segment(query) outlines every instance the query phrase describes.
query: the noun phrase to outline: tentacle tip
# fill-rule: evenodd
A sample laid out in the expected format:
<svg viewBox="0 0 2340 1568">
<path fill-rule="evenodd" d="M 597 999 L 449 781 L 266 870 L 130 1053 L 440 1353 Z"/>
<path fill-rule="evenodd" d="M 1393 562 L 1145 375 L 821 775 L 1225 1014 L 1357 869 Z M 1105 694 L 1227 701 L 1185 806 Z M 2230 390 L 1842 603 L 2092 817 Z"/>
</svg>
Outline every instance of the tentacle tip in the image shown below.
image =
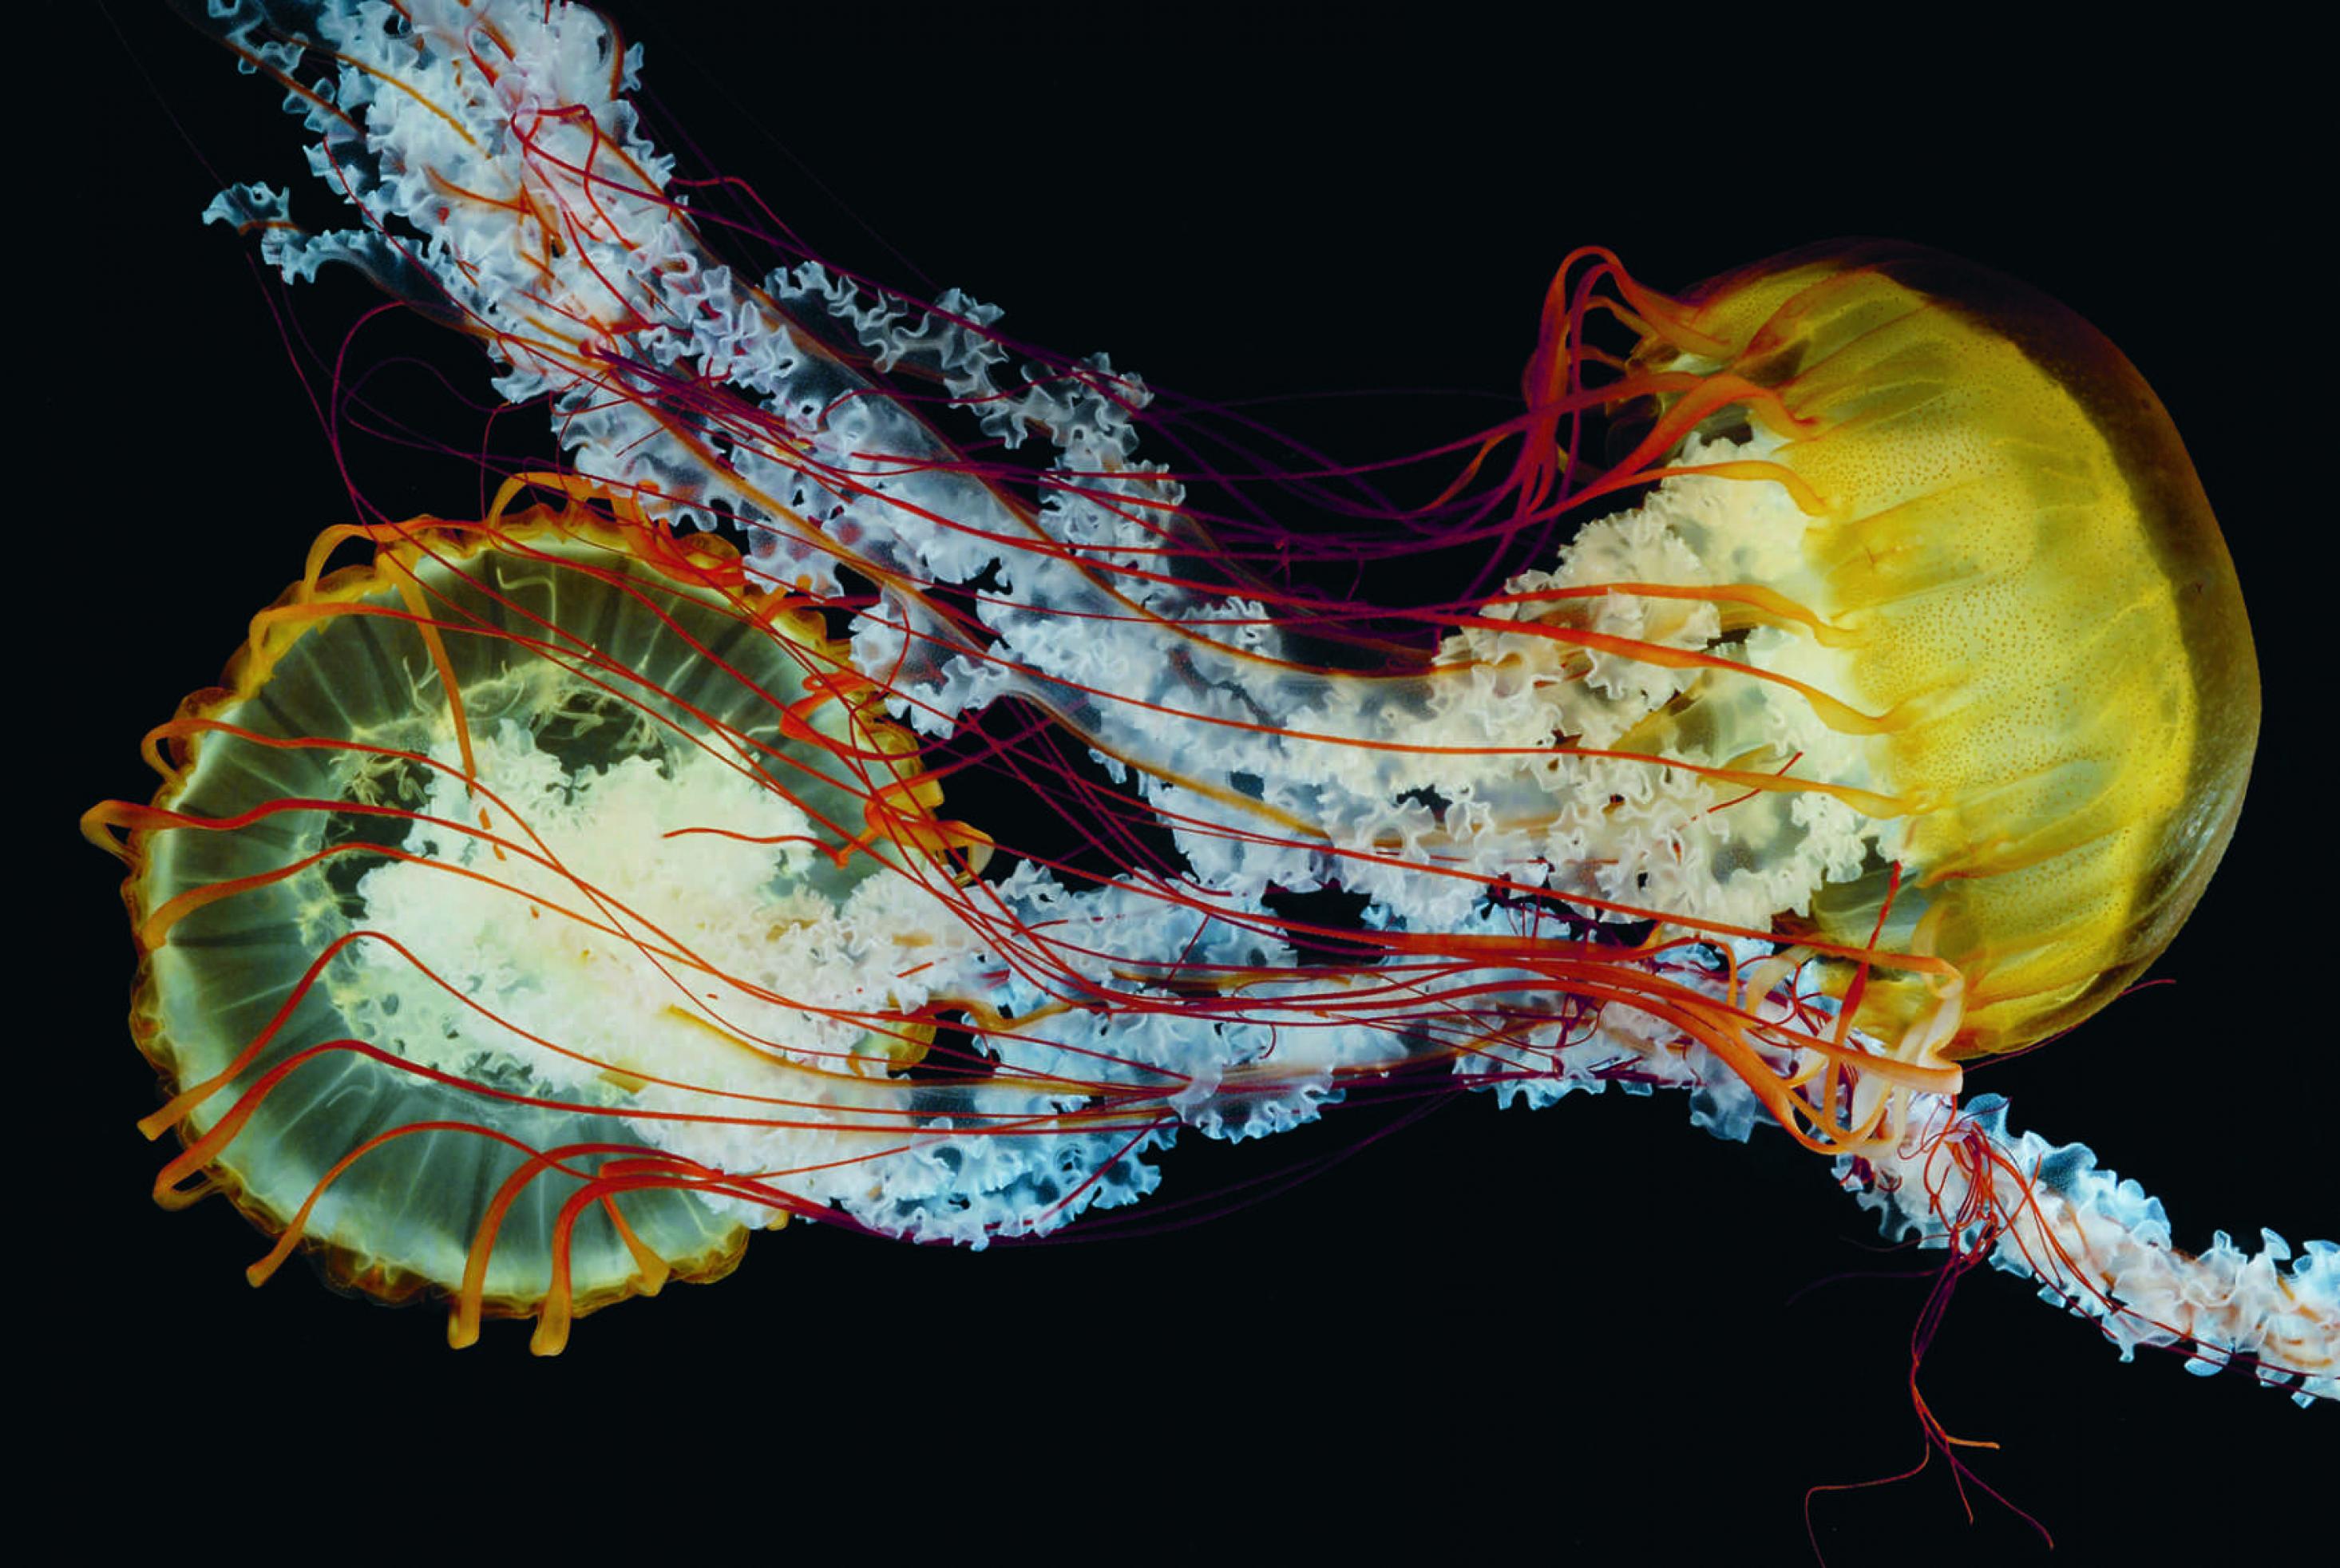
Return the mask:
<svg viewBox="0 0 2340 1568">
<path fill-rule="evenodd" d="M 190 1186 L 180 1186 L 174 1178 L 175 1174 L 167 1170 L 157 1181 L 153 1190 L 154 1200 L 159 1207 L 170 1212 L 177 1212 L 184 1210 L 216 1190 L 216 1184 L 209 1179 L 200 1179 Z"/>
</svg>

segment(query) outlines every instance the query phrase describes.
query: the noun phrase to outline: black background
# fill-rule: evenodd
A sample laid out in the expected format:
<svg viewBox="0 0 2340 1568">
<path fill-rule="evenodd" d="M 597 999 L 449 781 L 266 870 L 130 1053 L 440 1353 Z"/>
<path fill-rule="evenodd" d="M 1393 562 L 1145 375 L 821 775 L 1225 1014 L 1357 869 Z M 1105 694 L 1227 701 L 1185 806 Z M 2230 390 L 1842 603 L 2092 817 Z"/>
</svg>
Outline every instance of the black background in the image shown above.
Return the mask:
<svg viewBox="0 0 2340 1568">
<path fill-rule="evenodd" d="M 293 184 L 296 217 L 337 224 L 276 94 L 164 13 L 90 13 L 43 142 L 74 173 L 34 203 L 35 287 L 15 301 L 55 376 L 19 367 L 48 433 L 28 452 L 21 684 L 61 710 L 36 720 L 35 878 L 18 888 L 38 1120 L 59 1147 L 18 1178 L 18 1258 L 57 1455 L 85 1479 L 191 1464 L 240 1529 L 334 1533 L 315 1500 L 406 1541 L 404 1489 L 485 1486 L 521 1532 L 560 1514 L 713 1522 L 777 1551 L 820 1517 L 885 1542 L 1112 1552 L 1133 1530 L 1170 1549 L 1492 1549 L 1799 1561 L 1804 1488 L 1903 1468 L 1919 1451 L 1902 1383 L 1918 1284 L 1829 1276 L 1909 1266 L 1782 1136 L 1724 1146 L 1690 1128 L 1681 1097 L 1578 1099 L 1535 1116 L 1467 1097 L 1379 1142 L 1364 1116 L 1255 1146 L 1179 1150 L 1164 1196 L 1194 1196 L 1351 1149 L 1332 1172 L 1209 1223 L 1138 1238 L 953 1253 L 801 1227 L 758 1241 L 737 1276 L 586 1320 L 563 1359 L 537 1364 L 511 1325 L 452 1355 L 431 1308 L 391 1314 L 331 1295 L 298 1267 L 255 1294 L 239 1274 L 264 1244 L 222 1204 L 166 1216 L 144 1194 L 163 1154 L 135 1136 L 153 1080 L 118 1027 L 132 964 L 106 860 L 70 839 L 74 810 L 151 791 L 134 741 L 216 669 L 319 529 L 349 515 L 332 451 L 279 326 L 330 355 L 375 298 L 347 276 L 287 294 L 198 210 L 226 179 Z M 2326 183 L 2286 115 L 2280 54 L 2244 40 L 2051 42 L 2003 31 L 1869 38 L 1749 19 L 1712 32 L 1650 15 L 1522 35 L 1490 21 L 1048 24 L 828 10 L 752 22 L 694 9 L 636 25 L 659 138 L 694 137 L 685 167 L 742 175 L 818 250 L 916 293 L 955 283 L 1008 307 L 1008 331 L 1209 399 L 1401 386 L 1486 394 L 1314 405 L 1294 417 L 1364 459 L 1502 415 L 1551 268 L 1575 243 L 1606 243 L 1661 289 L 1830 234 L 1886 233 L 1964 253 L 2063 298 L 2124 347 L 2171 408 L 2227 531 L 2257 632 L 2268 715 L 2254 789 L 2223 873 L 2147 989 L 2047 1052 L 1974 1076 L 2051 1138 L 2080 1138 L 2166 1201 L 2179 1237 L 2338 1235 L 2325 931 L 2331 790 L 2323 762 L 2329 567 L 2317 267 L 2296 214 Z M 1925 1366 L 1928 1398 L 1954 1433 L 2006 1444 L 1976 1463 L 2083 1563 L 2215 1527 L 2258 1547 L 2301 1539 L 2335 1456 L 2334 1423 L 2232 1374 L 2196 1381 L 2166 1355 L 2125 1368 L 2092 1331 L 1996 1275 L 1968 1281 Z M 1938 1464 L 1909 1484 L 1820 1500 L 1820 1540 L 1836 1565 L 2037 1553 L 2028 1529 L 1984 1498 L 1969 1528 Z M 467 342 L 384 322 L 348 340 L 378 402 L 461 425 L 411 352 L 483 399 L 486 372 Z M 390 511 L 476 512 L 476 475 L 343 429 L 352 474 Z M 539 416 L 521 412 L 493 439 L 541 447 Z"/>
</svg>

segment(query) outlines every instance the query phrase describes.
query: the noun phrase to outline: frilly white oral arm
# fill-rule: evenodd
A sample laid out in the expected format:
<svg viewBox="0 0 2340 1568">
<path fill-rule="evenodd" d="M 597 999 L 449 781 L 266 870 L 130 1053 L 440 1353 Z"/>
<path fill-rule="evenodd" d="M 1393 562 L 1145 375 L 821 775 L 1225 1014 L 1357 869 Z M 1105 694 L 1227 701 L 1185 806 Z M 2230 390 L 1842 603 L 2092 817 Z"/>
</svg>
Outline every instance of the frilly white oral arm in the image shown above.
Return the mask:
<svg viewBox="0 0 2340 1568">
<path fill-rule="evenodd" d="M 2260 1249 L 2246 1255 L 2220 1230 L 2206 1251 L 2192 1255 L 2175 1246 L 2164 1206 L 2137 1183 L 2099 1167 L 2086 1144 L 2052 1145 L 2035 1132 L 2010 1133 L 2004 1097 L 1981 1094 L 1959 1107 L 1938 1098 L 1924 1108 L 1896 1148 L 1836 1162 L 1839 1176 L 1892 1237 L 1934 1248 L 1986 1246 L 1993 1267 L 2038 1282 L 2040 1298 L 2094 1321 L 2127 1361 L 2142 1346 L 2186 1348 L 2186 1370 L 2204 1376 L 2241 1363 L 2268 1385 L 2286 1388 L 2303 1408 L 2340 1395 L 2340 1243 L 2309 1240 L 2296 1258 L 2285 1238 L 2262 1229 Z"/>
<path fill-rule="evenodd" d="M 438 4 L 322 9 L 306 26 L 339 60 L 338 74 L 293 104 L 317 134 L 312 170 L 366 218 L 360 231 L 306 234 L 289 223 L 287 196 L 257 184 L 223 194 L 206 216 L 259 229 L 263 256 L 293 279 L 344 261 L 432 311 L 461 316 L 506 367 L 497 389 L 514 401 L 545 397 L 576 469 L 678 525 L 740 518 L 770 579 L 834 588 L 840 559 L 888 587 L 853 630 L 854 661 L 887 686 L 898 714 L 934 735 L 1004 696 L 1029 698 L 1076 725 L 1114 769 L 1127 758 L 1202 882 L 1248 908 L 1270 885 L 1298 890 L 1333 881 L 1372 896 L 1386 918 L 1438 928 L 1467 913 L 1489 878 L 1591 895 L 1756 927 L 1857 865 L 1884 830 L 1824 794 L 1771 794 L 1720 816 L 1701 779 L 1638 759 L 1557 757 L 1554 734 L 1597 750 L 1680 691 L 1681 671 L 1602 652 L 1583 681 L 1544 679 L 1551 642 L 1502 630 L 1542 589 L 1627 580 L 1700 585 L 1746 568 L 1713 540 L 1742 553 L 1800 522 L 1777 487 L 1684 478 L 1631 517 L 1588 527 L 1552 571 L 1519 578 L 1425 676 L 1373 680 L 1295 670 L 1268 609 L 1152 580 L 1183 534 L 1178 485 L 1135 456 L 1145 385 L 1098 359 L 1002 391 L 993 377 L 1007 354 L 982 331 L 999 313 L 954 293 L 916 314 L 808 262 L 748 288 L 715 257 L 628 102 L 640 50 L 616 56 L 606 22 L 575 7 Z M 865 353 L 878 372 L 919 368 L 1004 442 L 1040 431 L 1057 449 L 1037 513 L 1024 515 L 963 464 L 926 424 L 814 334 Z M 1817 766 L 1846 746 L 1800 705 L 1750 680 L 1740 724 L 1692 760 L 1720 765 L 1753 747 Z M 1618 593 L 1593 603 L 1588 630 L 1696 650 L 1717 635 L 1711 608 Z M 989 568 L 1000 584 L 977 599 L 992 646 L 977 650 L 920 600 L 919 586 L 972 581 Z M 289 75 L 302 60 L 252 15 L 226 29 L 254 57 Z M 1298 817 L 1321 837 L 1263 831 L 1264 822 Z"/>
</svg>

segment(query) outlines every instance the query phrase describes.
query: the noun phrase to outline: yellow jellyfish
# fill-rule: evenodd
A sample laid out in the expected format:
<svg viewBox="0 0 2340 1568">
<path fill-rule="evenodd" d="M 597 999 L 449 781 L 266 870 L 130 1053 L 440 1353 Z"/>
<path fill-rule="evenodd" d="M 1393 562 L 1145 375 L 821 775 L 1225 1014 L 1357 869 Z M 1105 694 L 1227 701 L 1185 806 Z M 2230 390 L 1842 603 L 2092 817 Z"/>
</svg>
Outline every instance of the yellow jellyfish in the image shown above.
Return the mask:
<svg viewBox="0 0 2340 1568">
<path fill-rule="evenodd" d="M 152 806 L 98 808 L 85 827 L 132 865 L 124 889 L 144 959 L 132 1029 L 177 1096 L 148 1126 L 178 1128 L 189 1146 L 155 1188 L 173 1206 L 220 1188 L 278 1241 L 255 1281 L 305 1241 L 342 1283 L 394 1301 L 427 1289 L 458 1298 L 457 1340 L 475 1335 L 480 1312 L 544 1314 L 543 1348 L 557 1348 L 570 1312 L 731 1268 L 746 1239 L 739 1206 L 714 1213 L 694 1192 L 728 1193 L 778 1226 L 820 1172 L 899 1140 L 887 1073 L 918 1059 L 934 1032 L 892 993 L 874 994 L 832 948 L 839 920 L 883 921 L 946 849 L 980 841 L 931 817 L 938 795 L 806 605 L 744 584 L 735 552 L 707 535 L 679 541 L 570 506 L 460 527 L 426 522 L 327 531 L 301 581 L 259 617 L 220 687 L 195 693 L 148 741 L 166 780 Z M 734 1126 L 791 1141 L 808 1169 L 791 1198 L 628 1136 L 628 1126 L 696 1109 L 715 1148 Z M 324 570 L 352 542 L 374 548 L 366 564 Z"/>
</svg>

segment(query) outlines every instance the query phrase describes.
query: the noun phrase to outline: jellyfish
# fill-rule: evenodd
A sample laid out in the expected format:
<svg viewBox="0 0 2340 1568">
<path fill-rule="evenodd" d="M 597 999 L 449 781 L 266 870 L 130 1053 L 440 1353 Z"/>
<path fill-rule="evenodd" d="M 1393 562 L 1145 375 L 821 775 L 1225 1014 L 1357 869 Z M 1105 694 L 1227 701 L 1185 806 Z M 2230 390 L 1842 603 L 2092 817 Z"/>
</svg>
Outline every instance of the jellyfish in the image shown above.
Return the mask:
<svg viewBox="0 0 2340 1568">
<path fill-rule="evenodd" d="M 1252 512 L 1227 454 L 1112 362 L 1031 355 L 964 294 L 917 306 L 806 255 L 753 283 L 724 265 L 726 218 L 683 205 L 625 102 L 633 61 L 590 13 L 232 21 L 238 47 L 295 89 L 327 186 L 362 209 L 347 233 L 305 233 L 273 189 L 232 190 L 213 210 L 290 278 L 344 263 L 486 342 L 506 396 L 555 412 L 560 461 L 508 477 L 474 524 L 383 520 L 329 533 L 223 684 L 165 728 L 165 797 L 93 818 L 138 863 L 132 900 L 150 966 L 142 1033 L 173 1089 L 151 1126 L 188 1140 L 167 1181 L 224 1184 L 290 1249 L 311 1240 L 362 1289 L 450 1295 L 459 1342 L 492 1311 L 534 1316 L 550 1350 L 576 1310 L 729 1265 L 747 1227 L 786 1216 L 979 1246 L 1142 1208 L 1174 1136 L 1265 1136 L 1426 1075 L 1533 1106 L 1610 1085 L 1688 1088 L 1696 1120 L 1730 1136 L 1777 1122 L 1907 1232 L 2021 1268 L 2116 1336 L 2189 1344 L 2206 1367 L 2242 1355 L 2303 1400 L 2328 1394 L 2328 1252 L 2176 1255 L 2143 1196 L 1958 1096 L 1965 1062 L 2035 1046 L 2103 1005 L 2169 940 L 2232 829 L 2256 721 L 2256 674 L 2231 569 L 2166 418 L 2102 342 L 2028 293 L 1924 252 L 1842 247 L 1784 258 L 1669 300 L 1591 252 L 1559 269 L 1516 415 L 1443 458 L 1452 488 L 1403 508 L 1371 476 L 1279 453 L 1279 478 L 1335 517 L 1312 532 Z M 1497 561 L 1435 608 L 1375 617 L 1307 583 L 1366 529 L 1413 524 Z M 987 768 L 1081 827 L 1075 855 L 959 803 Z M 2178 1312 L 2191 1267 L 2218 1275 L 2223 1315 Z M 352 60 L 329 92 L 303 83 L 315 42 Z"/>
</svg>

